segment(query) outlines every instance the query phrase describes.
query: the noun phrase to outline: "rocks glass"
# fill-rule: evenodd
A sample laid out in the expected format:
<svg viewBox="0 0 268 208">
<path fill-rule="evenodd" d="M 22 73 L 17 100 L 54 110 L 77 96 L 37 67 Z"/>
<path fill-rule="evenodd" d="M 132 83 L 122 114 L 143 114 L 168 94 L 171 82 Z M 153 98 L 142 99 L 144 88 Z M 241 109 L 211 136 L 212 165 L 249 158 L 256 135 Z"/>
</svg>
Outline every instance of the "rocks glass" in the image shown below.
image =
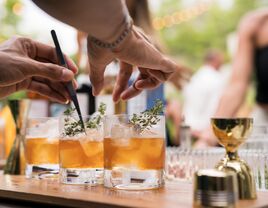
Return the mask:
<svg viewBox="0 0 268 208">
<path fill-rule="evenodd" d="M 144 129 L 139 128 L 138 127 L 129 123 L 133 116 L 123 115 L 113 115 L 104 117 L 104 186 L 110 188 L 130 190 L 139 190 L 154 189 L 163 186 L 164 182 L 165 152 L 165 119 L 162 115 L 157 116 L 155 124 Z"/>
<path fill-rule="evenodd" d="M 60 124 L 60 128 L 61 134 L 59 145 L 60 165 L 60 182 L 67 184 L 87 184 L 92 185 L 101 184 L 103 181 L 103 128 L 102 124 L 89 128 L 90 116 L 82 117 L 86 128 L 86 132 L 82 127 L 78 118 L 74 116 L 66 116 L 61 118 Z"/>
</svg>

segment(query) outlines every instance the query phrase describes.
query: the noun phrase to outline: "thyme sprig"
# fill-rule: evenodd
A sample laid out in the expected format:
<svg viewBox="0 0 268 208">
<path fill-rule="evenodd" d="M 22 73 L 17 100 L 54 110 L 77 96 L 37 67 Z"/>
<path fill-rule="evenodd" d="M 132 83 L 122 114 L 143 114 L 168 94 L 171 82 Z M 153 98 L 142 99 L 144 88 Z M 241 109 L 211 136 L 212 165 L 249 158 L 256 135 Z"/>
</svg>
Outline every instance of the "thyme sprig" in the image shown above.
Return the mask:
<svg viewBox="0 0 268 208">
<path fill-rule="evenodd" d="M 66 117 L 64 119 L 64 129 L 63 136 L 74 136 L 81 133 L 84 133 L 84 130 L 82 124 L 80 120 L 76 120 L 73 116 L 73 114 L 75 110 L 75 108 L 70 108 L 63 112 Z M 86 128 L 92 129 L 97 128 L 100 124 L 102 118 L 105 114 L 106 108 L 106 104 L 102 103 L 101 103 L 96 114 L 89 120 L 86 122 L 85 123 Z"/>
<path fill-rule="evenodd" d="M 145 111 L 140 114 L 133 114 L 133 116 L 130 121 L 130 122 L 135 128 L 137 130 L 141 131 L 148 130 L 158 123 L 160 120 L 161 119 L 157 116 L 163 112 L 163 103 L 161 100 L 157 99 L 155 102 L 155 104 L 152 108 Z"/>
<path fill-rule="evenodd" d="M 100 106 L 99 106 L 97 114 L 91 119 L 87 122 L 86 123 L 86 127 L 92 129 L 97 128 L 99 125 L 101 121 L 101 120 L 105 114 L 106 108 L 106 104 L 102 103 L 100 103 Z"/>
</svg>

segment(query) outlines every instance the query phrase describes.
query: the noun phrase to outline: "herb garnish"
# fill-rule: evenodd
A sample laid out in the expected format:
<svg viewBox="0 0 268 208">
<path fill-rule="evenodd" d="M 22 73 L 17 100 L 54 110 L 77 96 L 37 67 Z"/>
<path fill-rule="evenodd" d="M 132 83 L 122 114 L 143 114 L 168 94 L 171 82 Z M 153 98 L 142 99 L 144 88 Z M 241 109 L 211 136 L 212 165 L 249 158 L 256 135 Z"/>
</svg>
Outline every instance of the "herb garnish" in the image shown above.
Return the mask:
<svg viewBox="0 0 268 208">
<path fill-rule="evenodd" d="M 106 104 L 102 103 L 101 103 L 98 109 L 98 111 L 97 115 L 96 115 L 91 119 L 87 122 L 86 123 L 86 127 L 92 129 L 93 127 L 93 129 L 98 127 L 100 123 L 102 118 L 105 114 L 106 108 Z"/>
<path fill-rule="evenodd" d="M 133 116 L 130 121 L 130 122 L 136 129 L 137 130 L 141 131 L 141 132 L 145 130 L 149 130 L 152 126 L 157 124 L 160 120 L 158 116 L 160 114 L 163 112 L 163 104 L 161 100 L 159 99 L 158 98 L 155 102 L 155 104 L 152 108 L 145 111 L 140 114 L 133 114 Z"/>
<path fill-rule="evenodd" d="M 74 136 L 80 133 L 83 133 L 84 131 L 82 124 L 79 119 L 79 121 L 78 121 L 72 116 L 75 110 L 75 108 L 70 108 L 63 112 L 66 117 L 64 119 L 64 130 L 63 135 L 66 136 Z M 106 104 L 102 103 L 101 103 L 98 109 L 98 111 L 91 119 L 86 122 L 85 123 L 86 128 L 92 129 L 97 128 L 100 124 L 102 118 L 105 114 L 106 108 Z"/>
</svg>

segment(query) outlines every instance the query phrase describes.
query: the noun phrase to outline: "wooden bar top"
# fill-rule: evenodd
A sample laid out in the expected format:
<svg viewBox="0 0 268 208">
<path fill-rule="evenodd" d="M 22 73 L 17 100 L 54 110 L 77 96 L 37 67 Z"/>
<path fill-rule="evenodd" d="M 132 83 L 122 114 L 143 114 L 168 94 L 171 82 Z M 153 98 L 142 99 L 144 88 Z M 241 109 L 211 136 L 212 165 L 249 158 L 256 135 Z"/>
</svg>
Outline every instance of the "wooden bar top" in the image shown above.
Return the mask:
<svg viewBox="0 0 268 208">
<path fill-rule="evenodd" d="M 57 205 L 71 207 L 89 207 L 93 208 L 106 207 L 127 207 L 150 208 L 176 208 L 180 207 L 184 208 L 192 207 L 192 184 L 185 182 L 167 182 L 164 188 L 158 190 L 140 191 L 133 191 L 113 190 L 105 188 L 102 186 L 97 186 L 93 187 L 84 185 L 71 185 L 59 184 L 57 180 L 45 179 L 41 180 L 35 179 L 26 179 L 25 176 L 18 176 L 0 175 L 0 201 L 1 203 L 1 198 L 17 200 L 22 200 L 30 202 L 36 202 L 49 205 Z M 268 207 L 268 192 L 258 192 L 258 199 L 251 201 L 239 201 L 237 207 L 241 207 L 245 208 L 250 207 Z"/>
</svg>

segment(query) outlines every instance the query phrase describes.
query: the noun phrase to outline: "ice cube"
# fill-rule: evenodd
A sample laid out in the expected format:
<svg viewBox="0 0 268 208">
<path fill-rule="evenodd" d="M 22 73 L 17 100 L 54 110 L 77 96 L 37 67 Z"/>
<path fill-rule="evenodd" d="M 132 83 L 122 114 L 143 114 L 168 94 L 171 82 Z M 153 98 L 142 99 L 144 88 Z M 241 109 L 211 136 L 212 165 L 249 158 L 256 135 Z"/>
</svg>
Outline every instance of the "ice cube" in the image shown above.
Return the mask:
<svg viewBox="0 0 268 208">
<path fill-rule="evenodd" d="M 111 138 L 114 139 L 122 139 L 126 138 L 127 139 L 131 137 L 132 131 L 132 127 L 128 125 L 123 125 L 117 124 L 113 126 L 111 130 Z"/>
<path fill-rule="evenodd" d="M 79 137 L 79 141 L 82 148 L 87 157 L 96 157 L 101 154 L 103 154 L 103 142 L 101 141 L 96 141 L 92 140 L 89 138 L 85 137 L 81 137 L 80 139 Z"/>
</svg>

